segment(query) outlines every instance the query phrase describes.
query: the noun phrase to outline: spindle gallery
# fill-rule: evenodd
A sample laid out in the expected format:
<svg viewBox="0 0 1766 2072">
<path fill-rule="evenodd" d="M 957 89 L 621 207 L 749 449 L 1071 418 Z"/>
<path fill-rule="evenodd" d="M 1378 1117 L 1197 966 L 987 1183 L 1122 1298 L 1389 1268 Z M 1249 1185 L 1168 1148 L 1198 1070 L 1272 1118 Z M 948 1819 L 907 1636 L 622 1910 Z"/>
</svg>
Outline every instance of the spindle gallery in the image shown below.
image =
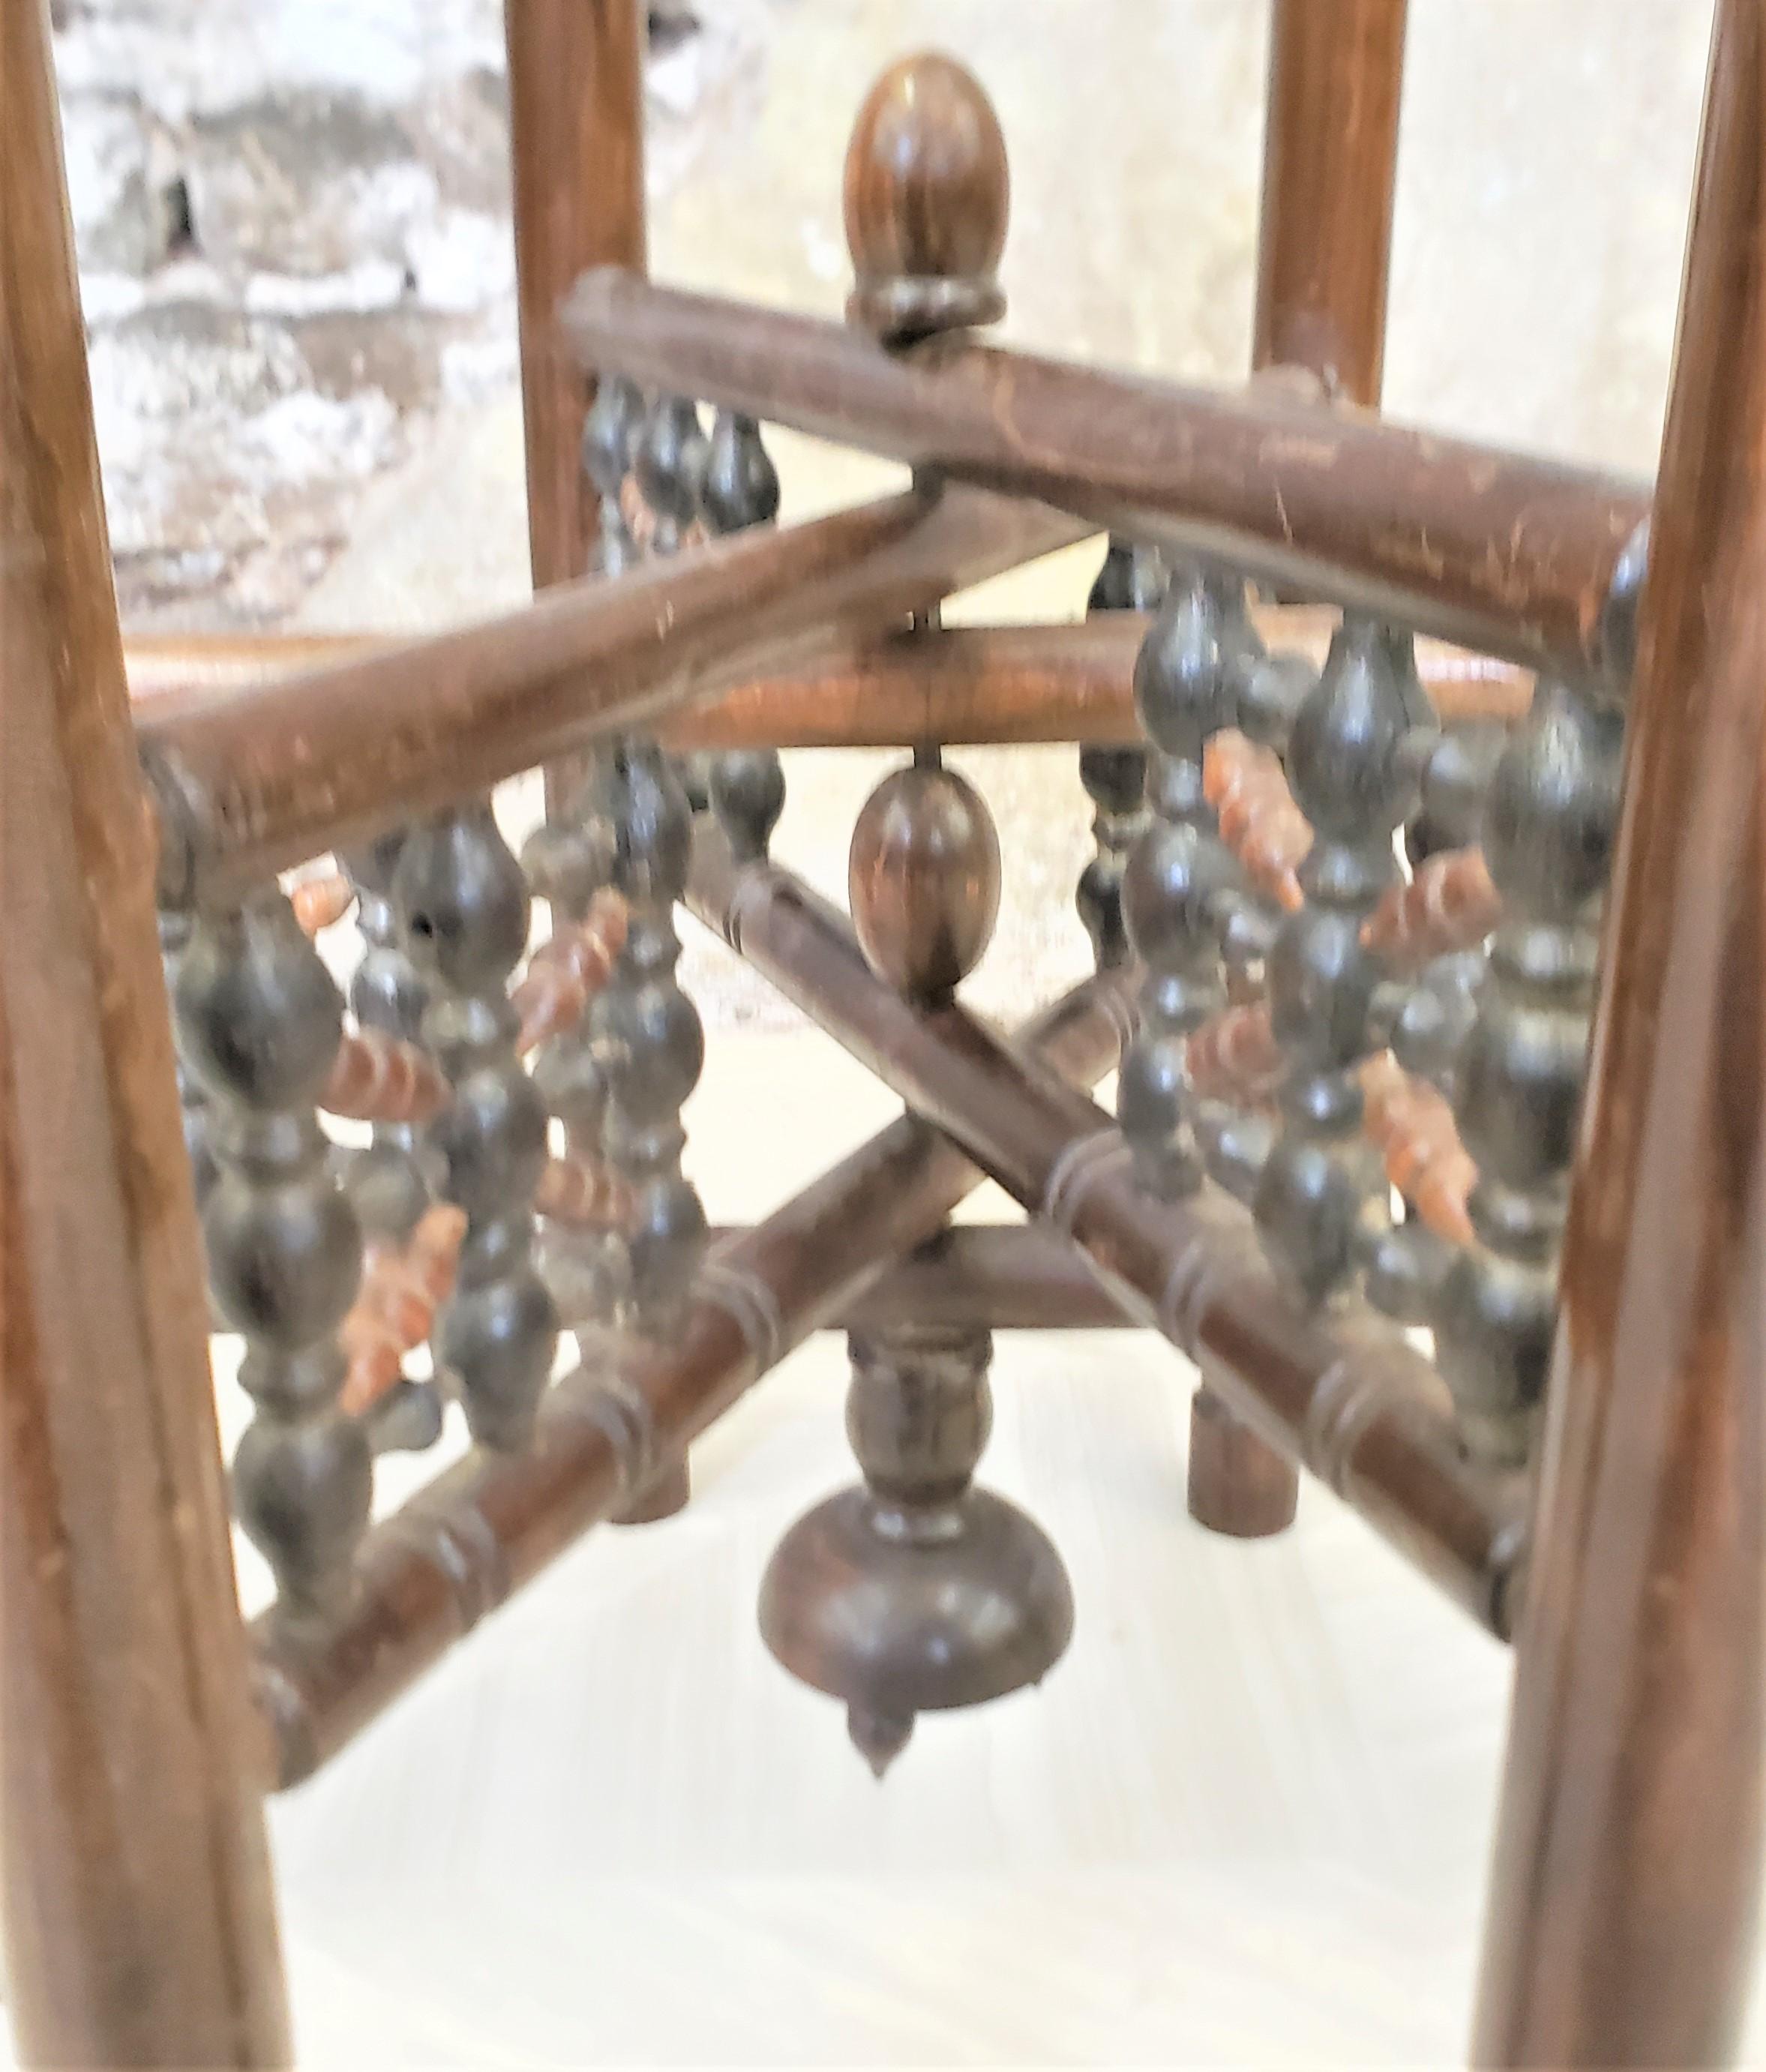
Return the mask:
<svg viewBox="0 0 1766 2072">
<path fill-rule="evenodd" d="M 632 0 L 509 0 L 508 27 L 532 605 L 462 631 L 330 643 L 121 641 L 100 494 L 43 0 L 0 8 L 0 795 L 4 802 L 5 1417 L 0 1421 L 6 1971 L 18 2048 L 31 2062 L 272 2065 L 289 2052 L 263 1795 L 301 1782 L 591 1526 L 663 1519 L 692 1502 L 688 1447 L 811 1333 L 850 1334 L 850 1485 L 778 1521 L 752 1643 L 833 1701 L 880 1774 L 915 1764 L 914 1721 L 1058 1676 L 1077 1616 L 1058 1547 L 988 1485 L 991 1393 L 1011 1384 L 1004 1330 L 1131 1325 L 1138 1358 L 1197 1370 L 1189 1507 L 1200 1527 L 1242 1539 L 1281 1533 L 1317 1477 L 1517 1659 L 1471 2051 L 1481 2063 L 1678 2066 L 1723 2060 L 1745 1996 L 1760 1864 L 1766 1634 L 1766 0 L 1719 0 L 1666 427 L 1654 487 L 1388 421 L 1379 413 L 1404 0 L 1274 0 L 1253 366 L 1232 389 L 1203 389 L 1019 352 L 990 340 L 1009 226 L 1006 146 L 976 80 L 951 60 L 904 58 L 858 109 L 845 164 L 844 323 L 654 286 L 646 276 L 642 13 Z M 678 969 L 681 908 L 696 915 L 906 1104 L 906 1114 L 750 1228 L 708 1227 L 681 1116 L 705 1036 Z M 952 742 L 1066 741 L 1095 817 L 1076 890 L 1095 973 L 1008 1033 L 964 1004 L 1000 897 L 1001 849 L 988 803 L 941 751 Z M 786 796 L 779 748 L 894 743 L 904 752 L 857 816 L 848 915 L 771 853 Z M 989 575 L 1097 536 L 1101 559 L 1086 623 L 947 630 L 940 601 Z M 912 465 L 912 486 L 788 527 L 763 425 L 796 428 Z M 239 1334 L 253 1408 L 229 1499 L 280 1593 L 243 1624 L 218 1464 L 207 1334 Z M 424 1449 L 457 1401 L 466 1457 L 376 1523 L 376 1461 Z M 519 856 L 499 831 L 491 787 L 546 769 L 547 819 Z M 1023 1223 L 951 1230 L 958 1202 L 990 1178 Z M 354 914 L 363 951 L 346 989 L 314 938 Z"/>
</svg>

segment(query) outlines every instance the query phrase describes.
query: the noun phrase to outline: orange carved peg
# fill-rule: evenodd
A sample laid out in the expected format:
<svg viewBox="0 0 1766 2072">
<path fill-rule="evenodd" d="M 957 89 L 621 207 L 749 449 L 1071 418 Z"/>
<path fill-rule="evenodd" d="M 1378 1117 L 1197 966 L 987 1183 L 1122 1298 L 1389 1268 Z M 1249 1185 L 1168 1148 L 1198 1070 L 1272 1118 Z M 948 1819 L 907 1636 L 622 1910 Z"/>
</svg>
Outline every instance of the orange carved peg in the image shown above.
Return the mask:
<svg viewBox="0 0 1766 2072">
<path fill-rule="evenodd" d="M 333 870 L 301 881 L 293 886 L 289 895 L 302 930 L 310 938 L 343 919 L 355 903 L 355 890 L 343 874 Z"/>
<path fill-rule="evenodd" d="M 622 1179 L 584 1152 L 573 1151 L 562 1157 L 552 1158 L 544 1172 L 534 1199 L 536 1212 L 575 1227 L 618 1228 L 629 1218 L 630 1192 Z"/>
<path fill-rule="evenodd" d="M 1431 1083 L 1406 1072 L 1389 1052 L 1382 1052 L 1361 1067 L 1365 1133 L 1382 1153 L 1386 1178 L 1414 1206 L 1425 1226 L 1442 1239 L 1456 1244 L 1468 1244 L 1474 1235 L 1467 1205 L 1477 1178 L 1477 1167 L 1460 1139 L 1451 1104 Z"/>
<path fill-rule="evenodd" d="M 1287 1067 L 1275 1034 L 1267 999 L 1228 1006 L 1190 1034 L 1185 1054 L 1193 1090 L 1205 1097 L 1255 1105 L 1271 1099 L 1279 1089 Z"/>
<path fill-rule="evenodd" d="M 375 1028 L 345 1031 L 318 1104 L 327 1112 L 339 1117 L 380 1123 L 413 1123 L 429 1119 L 445 1104 L 450 1094 L 448 1082 L 437 1065 L 419 1047 Z"/>
<path fill-rule="evenodd" d="M 1215 810 L 1223 843 L 1236 856 L 1252 882 L 1286 911 L 1296 911 L 1304 902 L 1296 873 L 1312 843 L 1312 829 L 1292 796 L 1279 758 L 1237 730 L 1229 728 L 1211 737 L 1204 750 L 1203 775 L 1205 796 Z"/>
<path fill-rule="evenodd" d="M 1441 852 L 1425 860 L 1409 882 L 1390 887 L 1361 931 L 1363 945 L 1398 970 L 1415 970 L 1435 957 L 1477 947 L 1497 925 L 1501 912 L 1501 897 L 1492 880 L 1481 849 L 1473 847 Z"/>
<path fill-rule="evenodd" d="M 625 940 L 626 922 L 625 903 L 618 894 L 608 891 L 597 894 L 582 922 L 565 924 L 536 949 L 511 997 L 520 1025 L 515 1046 L 524 1054 L 576 1025 L 592 998 L 605 984 Z"/>
<path fill-rule="evenodd" d="M 425 1211 L 406 1244 L 374 1240 L 365 1248 L 362 1288 L 339 1334 L 349 1365 L 340 1404 L 349 1415 L 362 1415 L 392 1390 L 401 1377 L 404 1355 L 428 1340 L 436 1312 L 451 1291 L 466 1221 L 463 1211 L 450 1204 L 439 1204 Z"/>
</svg>

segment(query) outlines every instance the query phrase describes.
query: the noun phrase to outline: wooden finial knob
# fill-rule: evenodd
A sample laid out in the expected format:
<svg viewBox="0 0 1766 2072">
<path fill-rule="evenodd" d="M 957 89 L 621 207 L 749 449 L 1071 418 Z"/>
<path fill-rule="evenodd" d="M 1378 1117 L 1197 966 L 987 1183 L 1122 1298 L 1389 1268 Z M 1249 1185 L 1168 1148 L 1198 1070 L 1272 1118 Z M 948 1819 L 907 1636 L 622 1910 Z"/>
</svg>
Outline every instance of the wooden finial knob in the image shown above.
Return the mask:
<svg viewBox="0 0 1766 2072">
<path fill-rule="evenodd" d="M 1004 299 L 994 276 L 1004 246 L 1009 206 L 1009 175 L 1003 137 L 992 105 L 975 76 L 953 59 L 926 51 L 899 61 L 877 80 L 860 111 L 844 163 L 844 225 L 857 282 L 848 306 L 848 319 L 893 343 L 950 329 L 994 322 L 1004 312 Z"/>
<path fill-rule="evenodd" d="M 997 835 L 984 800 L 966 780 L 947 768 L 917 765 L 891 773 L 873 792 L 855 823 L 849 858 L 849 902 L 856 932 L 872 968 L 897 990 L 915 999 L 929 1000 L 949 993 L 976 964 L 990 939 L 998 908 L 1001 870 Z"/>
</svg>

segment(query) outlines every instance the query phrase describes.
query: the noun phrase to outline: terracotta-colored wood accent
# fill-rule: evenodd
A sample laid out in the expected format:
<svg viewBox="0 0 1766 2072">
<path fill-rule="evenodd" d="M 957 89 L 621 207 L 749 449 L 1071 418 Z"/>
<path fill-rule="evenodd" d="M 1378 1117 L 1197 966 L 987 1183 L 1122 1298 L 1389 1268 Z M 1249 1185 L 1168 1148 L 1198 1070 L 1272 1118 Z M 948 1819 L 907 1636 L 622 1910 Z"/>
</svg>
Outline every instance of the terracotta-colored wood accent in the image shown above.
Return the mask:
<svg viewBox="0 0 1766 2072">
<path fill-rule="evenodd" d="M 566 922 L 536 949 L 510 997 L 520 1022 L 515 1049 L 522 1055 L 576 1026 L 590 1001 L 607 980 L 626 937 L 626 915 L 624 900 L 610 890 L 596 895 L 587 914 L 580 923 Z"/>
<path fill-rule="evenodd" d="M 1382 1052 L 1363 1065 L 1360 1075 L 1364 1098 L 1363 1132 L 1382 1153 L 1386 1178 L 1413 1206 L 1425 1227 L 1450 1244 L 1470 1244 L 1474 1235 L 1467 1205 L 1477 1178 L 1477 1167 L 1461 1142 L 1450 1103 L 1436 1087 L 1404 1071 L 1388 1052 Z"/>
<path fill-rule="evenodd" d="M 338 1117 L 384 1124 L 423 1122 L 438 1112 L 449 1098 L 449 1083 L 433 1059 L 419 1046 L 375 1027 L 346 1029 L 318 1106 Z"/>
<path fill-rule="evenodd" d="M 1292 797 L 1281 759 L 1272 750 L 1251 741 L 1235 728 L 1211 736 L 1204 750 L 1204 794 L 1217 813 L 1222 841 L 1239 861 L 1251 880 L 1286 911 L 1295 911 L 1304 902 L 1296 873 L 1312 844 L 1312 828 Z"/>
<path fill-rule="evenodd" d="M 0 941 L 0 1890 L 9 2019 L 20 2060 L 35 2066 L 266 2066 L 285 2062 L 290 2046 L 261 1807 L 262 1735 L 249 1716 L 207 1349 L 207 1313 L 154 922 L 150 827 L 129 729 L 43 0 L 13 0 L 0 19 L 0 877 L 6 916 Z"/>
<path fill-rule="evenodd" d="M 613 268 L 586 274 L 571 293 L 565 323 L 584 362 L 897 458 L 1039 498 L 1114 531 L 1225 557 L 1251 574 L 1367 609 L 1464 645 L 1524 662 L 1580 670 L 1600 660 L 1603 615 L 1624 549 L 1649 509 L 1646 485 L 1403 427 L 1348 409 L 1325 413 L 1275 395 L 1209 391 L 945 337 L 903 352 L 886 353 L 846 327 L 655 286 Z"/>
<path fill-rule="evenodd" d="M 926 1124 L 902 1117 L 721 1253 L 721 1274 L 704 1277 L 679 1339 L 664 1347 L 627 1342 L 613 1363 L 598 1359 L 549 1391 L 532 1446 L 519 1456 L 478 1455 L 441 1476 L 409 1506 L 368 1535 L 358 1562 L 358 1590 L 347 1610 L 303 1634 L 265 1618 L 254 1623 L 257 1697 L 278 1740 L 281 1783 L 299 1782 L 387 1707 L 458 1638 L 597 1523 L 630 1501 L 629 1474 L 647 1464 L 639 1491 L 795 1345 L 848 1306 L 901 1256 L 933 1233 L 980 1179 L 974 1166 Z M 1090 1083 L 1115 1067 L 1127 1012 L 1123 980 L 1119 975 L 1088 980 L 1035 1019 L 1021 1039 L 1055 1071 Z"/>
<path fill-rule="evenodd" d="M 211 700 L 150 704 L 138 715 L 138 734 L 160 813 L 163 894 L 219 896 L 319 852 L 351 848 L 416 813 L 438 808 L 511 775 L 694 702 L 740 673 L 812 646 L 832 624 L 898 623 L 951 592 L 1071 542 L 1082 528 L 1046 508 L 966 489 L 918 489 L 803 524 L 738 535 L 635 572 L 619 582 L 562 584 L 503 619 Z"/>
<path fill-rule="evenodd" d="M 629 1190 L 622 1179 L 600 1161 L 578 1150 L 552 1158 L 543 1171 L 534 1198 L 535 1212 L 575 1227 L 599 1229 L 622 1227 L 630 1219 L 631 1205 Z"/>
<path fill-rule="evenodd" d="M 1547 1404 L 1536 1552 L 1522 1628 L 1473 2049 L 1481 2064 L 1712 2065 L 1735 2051 L 1756 1957 L 1766 1726 L 1766 10 L 1759 0 L 1719 0 L 1677 347 L 1630 701 L 1624 796 L 1604 933 L 1604 960 L 1562 1266 L 1560 1322 Z"/>
<path fill-rule="evenodd" d="M 1370 406 L 1380 399 L 1407 8 L 1406 0 L 1275 0 L 1271 18 L 1254 350 L 1254 365 L 1304 367 L 1320 376 L 1329 397 Z"/>
<path fill-rule="evenodd" d="M 407 1243 L 376 1239 L 365 1247 L 360 1292 L 339 1330 L 339 1340 L 349 1363 L 339 1407 L 351 1415 L 363 1416 L 392 1389 L 401 1378 L 404 1355 L 425 1343 L 431 1335 L 436 1312 L 452 1292 L 458 1257 L 466 1225 L 464 1212 L 450 1204 L 436 1204 L 425 1212 Z"/>
<path fill-rule="evenodd" d="M 1261 999 L 1228 1005 L 1192 1033 L 1186 1046 L 1186 1059 L 1192 1087 L 1201 1097 L 1250 1106 L 1262 1105 L 1274 1098 L 1286 1076 L 1288 1061 L 1275 1036 L 1268 1001 Z"/>
<path fill-rule="evenodd" d="M 1481 848 L 1441 851 L 1418 865 L 1411 881 L 1392 886 L 1361 930 L 1361 942 L 1396 972 L 1415 971 L 1439 956 L 1475 948 L 1490 935 L 1501 919 L 1501 898 L 1491 878 Z"/>
<path fill-rule="evenodd" d="M 347 878 L 341 872 L 330 871 L 296 883 L 290 890 L 290 896 L 298 923 L 306 935 L 314 936 L 343 919 L 355 905 L 355 894 Z"/>
<path fill-rule="evenodd" d="M 747 865 L 737 874 L 720 842 L 707 837 L 697 845 L 688 905 L 929 1122 L 943 1130 L 1014 1198 L 1074 1238 L 1108 1290 L 1141 1322 L 1160 1331 L 1198 1363 L 1207 1386 L 1266 1445 L 1317 1474 L 1460 1607 L 1499 1635 L 1506 1634 L 1529 1510 L 1526 1478 L 1481 1468 L 1463 1453 L 1444 1384 L 1396 1328 L 1300 1310 L 1265 1264 L 1243 1210 L 1203 1196 L 1167 1204 L 1139 1186 L 1117 1131 L 1095 1104 L 1009 1046 L 955 1003 L 917 1009 L 871 972 L 843 916 L 777 865 Z"/>
</svg>

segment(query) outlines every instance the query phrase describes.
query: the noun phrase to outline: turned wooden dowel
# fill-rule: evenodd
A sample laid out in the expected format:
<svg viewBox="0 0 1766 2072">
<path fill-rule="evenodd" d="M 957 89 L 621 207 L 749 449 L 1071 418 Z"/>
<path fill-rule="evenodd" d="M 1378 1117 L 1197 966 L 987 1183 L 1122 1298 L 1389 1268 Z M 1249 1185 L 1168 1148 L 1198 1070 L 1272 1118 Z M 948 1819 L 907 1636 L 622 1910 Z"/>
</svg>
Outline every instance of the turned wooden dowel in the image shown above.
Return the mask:
<svg viewBox="0 0 1766 2072">
<path fill-rule="evenodd" d="M 319 851 L 355 847 L 402 820 L 483 792 L 488 785 L 696 702 L 758 664 L 806 651 L 836 625 L 898 623 L 955 590 L 1082 537 L 1084 528 L 1042 507 L 961 488 L 922 487 L 802 524 L 735 535 L 610 581 L 560 585 L 503 619 L 215 697 L 150 702 L 138 715 L 138 737 L 159 816 L 161 897 L 169 902 L 228 896 Z"/>
<path fill-rule="evenodd" d="M 1242 1208 L 1207 1195 L 1166 1204 L 1139 1188 L 1119 1134 L 1093 1102 L 1011 1048 L 955 1002 L 922 1009 L 900 997 L 869 969 L 843 915 L 777 865 L 733 866 L 721 841 L 708 836 L 697 845 L 688 902 L 695 911 L 924 1117 L 947 1133 L 1016 1201 L 1072 1236 L 1116 1299 L 1196 1361 L 1207 1384 L 1265 1445 L 1316 1474 L 1450 1597 L 1500 1638 L 1508 1635 L 1530 1506 L 1525 1477 L 1486 1470 L 1465 1456 L 1440 1377 L 1398 1330 L 1361 1312 L 1337 1318 L 1300 1309 L 1272 1275 Z"/>
<path fill-rule="evenodd" d="M 346 1030 L 317 1105 L 327 1112 L 342 1118 L 384 1124 L 412 1124 L 426 1120 L 439 1112 L 450 1097 L 449 1082 L 432 1059 L 419 1046 L 374 1027 Z"/>
<path fill-rule="evenodd" d="M 622 1228 L 630 1221 L 632 1205 L 630 1190 L 624 1180 L 602 1161 L 578 1150 L 549 1160 L 541 1175 L 534 1200 L 535 1213 L 574 1227 L 600 1230 Z"/>
<path fill-rule="evenodd" d="M 388 1706 L 454 1642 L 589 1529 L 618 1510 L 800 1341 L 851 1304 L 902 1254 L 934 1233 L 982 1177 L 971 1162 L 926 1124 L 902 1117 L 728 1248 L 704 1271 L 679 1339 L 667 1346 L 623 1346 L 612 1369 L 581 1370 L 548 1391 L 531 1446 L 517 1456 L 476 1455 L 448 1471 L 368 1536 L 358 1561 L 356 1591 L 345 1610 L 302 1631 L 265 1617 L 254 1623 L 257 1698 L 276 1738 L 279 1784 L 299 1782 Z M 1122 978 L 1092 977 L 1035 1018 L 1021 1039 L 1058 1071 L 1090 1083 L 1114 1067 L 1128 1018 Z"/>
<path fill-rule="evenodd" d="M 624 900 L 615 892 L 598 894 L 581 922 L 565 922 L 536 949 L 510 997 L 520 1023 L 515 1046 L 522 1055 L 577 1026 L 592 998 L 606 983 L 626 939 L 626 913 Z"/>
<path fill-rule="evenodd" d="M 1477 2065 L 1688 2066 L 1728 2062 L 1739 2046 L 1758 1963 L 1766 1705 L 1766 10 L 1757 0 L 1718 0 L 1657 506 L 1629 702 L 1625 779 L 1560 1279 L 1560 1306 L 1539 1481 L 1538 1549 L 1522 1629 L 1472 2054 Z"/>
<path fill-rule="evenodd" d="M 355 904 L 355 892 L 343 873 L 330 871 L 299 882 L 290 889 L 290 898 L 298 924 L 308 936 L 314 936 L 344 918 Z"/>
<path fill-rule="evenodd" d="M 1276 0 L 1271 13 L 1253 357 L 1256 368 L 1306 368 L 1320 376 L 1326 396 L 1373 407 L 1381 393 L 1407 10 L 1406 0 Z"/>
<path fill-rule="evenodd" d="M 1361 930 L 1361 942 L 1395 972 L 1414 972 L 1439 956 L 1477 948 L 1494 930 L 1501 919 L 1502 902 L 1481 848 L 1441 851 L 1419 864 L 1410 882 L 1392 886 Z"/>
<path fill-rule="evenodd" d="M 1403 1070 L 1387 1051 L 1365 1063 L 1359 1075 L 1364 1096 L 1363 1133 L 1381 1152 L 1386 1179 L 1413 1206 L 1424 1226 L 1449 1244 L 1468 1244 L 1475 1237 L 1468 1205 L 1477 1178 L 1477 1166 L 1461 1142 L 1450 1102 L 1435 1087 Z"/>
<path fill-rule="evenodd" d="M 1296 873 L 1312 844 L 1312 828 L 1292 798 L 1280 758 L 1270 748 L 1252 742 L 1235 728 L 1213 735 L 1203 751 L 1204 796 L 1216 811 L 1222 841 L 1242 865 L 1250 880 L 1285 911 L 1296 911 L 1305 902 Z"/>
<path fill-rule="evenodd" d="M 265 2066 L 286 2064 L 291 2050 L 260 1786 L 262 1734 L 249 1711 L 208 1351 L 201 1251 L 154 911 L 152 843 L 125 693 L 43 0 L 7 0 L 0 18 L 0 1912 L 9 2054 L 31 2066 Z"/>
<path fill-rule="evenodd" d="M 1112 531 L 1215 555 L 1255 575 L 1522 662 L 1583 671 L 1600 663 L 1608 642 L 1602 627 L 1621 555 L 1649 510 L 1647 485 L 1397 426 L 1348 409 L 1326 414 L 1277 396 L 1209 391 L 947 338 L 890 353 L 847 327 L 655 286 L 614 268 L 587 273 L 572 292 L 563 321 L 584 364 L 969 479 L 1035 496 Z"/>
<path fill-rule="evenodd" d="M 1193 1031 L 1186 1042 L 1185 1054 L 1191 1086 L 1201 1097 L 1251 1107 L 1266 1105 L 1279 1092 L 1288 1071 L 1288 1059 L 1275 1038 L 1267 1000 L 1260 999 L 1228 1005 Z"/>
<path fill-rule="evenodd" d="M 912 746 L 932 738 L 950 744 L 1042 742 L 1131 743 L 1141 738 L 1131 688 L 1134 662 L 1148 626 L 1144 614 L 1125 613 L 1051 625 L 955 626 L 902 635 L 837 635 L 804 659 L 754 676 L 658 724 L 658 734 L 672 750 Z M 328 636 L 133 636 L 125 644 L 132 696 L 142 705 L 177 697 L 191 702 L 257 685 L 304 668 L 357 660 L 394 644 L 387 636 L 365 633 Z M 1509 723 L 1525 713 L 1532 699 L 1533 674 L 1512 663 L 1425 638 L 1415 643 L 1419 678 L 1444 725 L 1479 720 Z M 1258 604 L 1252 618 L 1265 644 L 1322 663 L 1337 615 L 1326 607 Z"/>
<path fill-rule="evenodd" d="M 436 1204 L 425 1211 L 407 1242 L 372 1240 L 364 1249 L 362 1287 L 338 1334 L 349 1365 L 339 1407 L 350 1415 L 365 1415 L 401 1379 L 404 1357 L 429 1339 L 436 1312 L 452 1292 L 456 1265 L 466 1227 L 465 1213 L 450 1204 Z"/>
</svg>

